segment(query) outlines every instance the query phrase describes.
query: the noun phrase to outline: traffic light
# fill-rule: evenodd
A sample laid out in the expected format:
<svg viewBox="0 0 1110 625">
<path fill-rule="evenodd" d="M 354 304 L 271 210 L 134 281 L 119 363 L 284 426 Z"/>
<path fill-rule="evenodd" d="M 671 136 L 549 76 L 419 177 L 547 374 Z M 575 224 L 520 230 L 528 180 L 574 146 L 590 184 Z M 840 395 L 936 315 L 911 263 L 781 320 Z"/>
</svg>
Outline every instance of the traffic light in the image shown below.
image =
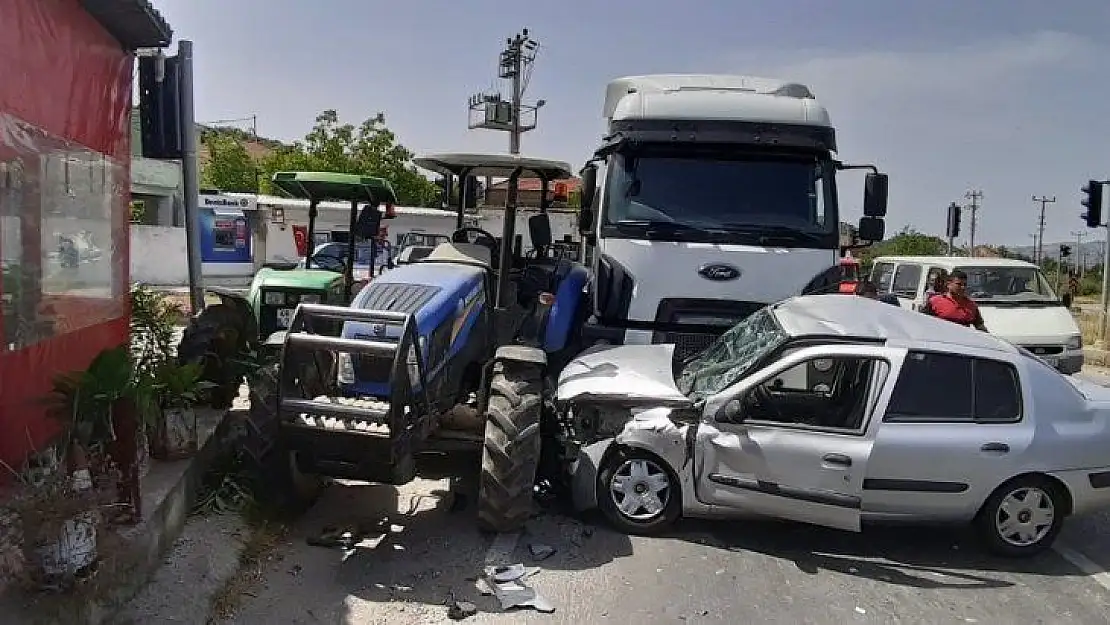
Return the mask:
<svg viewBox="0 0 1110 625">
<path fill-rule="evenodd" d="M 1087 185 L 1081 189 L 1086 198 L 1080 203 L 1087 208 L 1087 212 L 1081 214 L 1089 228 L 1096 228 L 1100 226 L 1102 222 L 1102 205 L 1103 183 L 1095 180 L 1089 180 Z"/>
<path fill-rule="evenodd" d="M 1068 258 L 1071 254 L 1071 247 L 1065 244 L 1061 244 L 1059 248 L 1059 253 L 1061 258 Z"/>
<path fill-rule="evenodd" d="M 155 159 L 180 159 L 184 156 L 181 128 L 180 65 L 177 56 L 161 58 L 142 55 L 139 59 L 139 110 L 141 133 L 141 152 L 144 157 Z"/>
<path fill-rule="evenodd" d="M 959 237 L 961 216 L 961 207 L 953 201 L 948 208 L 947 219 L 946 237 L 955 238 Z"/>
</svg>

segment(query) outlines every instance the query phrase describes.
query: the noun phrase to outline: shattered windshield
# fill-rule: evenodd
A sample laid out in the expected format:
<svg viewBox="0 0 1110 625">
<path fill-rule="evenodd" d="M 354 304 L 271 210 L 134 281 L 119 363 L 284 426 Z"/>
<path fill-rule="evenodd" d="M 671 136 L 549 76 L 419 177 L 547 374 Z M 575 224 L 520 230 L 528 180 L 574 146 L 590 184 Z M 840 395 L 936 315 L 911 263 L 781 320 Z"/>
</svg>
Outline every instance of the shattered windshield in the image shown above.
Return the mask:
<svg viewBox="0 0 1110 625">
<path fill-rule="evenodd" d="M 1054 303 L 1059 299 L 1041 272 L 1035 267 L 959 267 L 967 276 L 967 291 L 969 296 L 976 301 L 987 305 L 997 305 L 1035 303 Z"/>
<path fill-rule="evenodd" d="M 761 309 L 727 331 L 708 348 L 685 365 L 678 376 L 677 385 L 681 391 L 696 401 L 717 393 L 736 381 L 755 363 L 780 345 L 788 338 L 775 319 L 770 306 Z"/>
</svg>

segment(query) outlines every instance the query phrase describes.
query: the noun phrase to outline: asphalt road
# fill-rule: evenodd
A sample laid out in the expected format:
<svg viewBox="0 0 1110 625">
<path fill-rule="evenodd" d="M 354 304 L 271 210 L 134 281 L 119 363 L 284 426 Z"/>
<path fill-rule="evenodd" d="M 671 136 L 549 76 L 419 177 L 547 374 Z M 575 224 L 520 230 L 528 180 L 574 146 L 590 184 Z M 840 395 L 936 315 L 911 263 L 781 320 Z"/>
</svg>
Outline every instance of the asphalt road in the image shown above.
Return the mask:
<svg viewBox="0 0 1110 625">
<path fill-rule="evenodd" d="M 857 535 L 792 524 L 763 521 L 682 522 L 674 535 L 662 538 L 629 538 L 611 531 L 594 518 L 576 519 L 551 511 L 533 520 L 523 535 L 489 538 L 475 530 L 472 496 L 447 493 L 447 480 L 422 480 L 400 489 L 381 486 L 335 486 L 298 522 L 289 540 L 274 554 L 259 585 L 251 591 L 233 622 L 252 625 L 325 623 L 401 625 L 448 622 L 446 603 L 456 599 L 474 602 L 480 611 L 466 623 L 660 624 L 665 623 L 966 623 L 1003 624 L 1110 623 L 1110 541 L 1110 514 L 1069 520 L 1055 549 L 1034 559 L 1013 561 L 986 556 L 964 532 L 943 529 L 873 528 Z M 481 595 L 473 583 L 486 563 L 519 562 L 542 569 L 529 581 L 556 609 L 544 615 L 529 609 L 500 614 L 494 598 Z M 368 540 L 349 552 L 308 546 L 305 539 L 318 535 L 325 527 L 361 526 Z M 534 563 L 529 549 L 542 544 L 557 550 L 548 559 Z M 1084 374 L 1097 382 L 1110 385 L 1110 375 Z"/>
</svg>

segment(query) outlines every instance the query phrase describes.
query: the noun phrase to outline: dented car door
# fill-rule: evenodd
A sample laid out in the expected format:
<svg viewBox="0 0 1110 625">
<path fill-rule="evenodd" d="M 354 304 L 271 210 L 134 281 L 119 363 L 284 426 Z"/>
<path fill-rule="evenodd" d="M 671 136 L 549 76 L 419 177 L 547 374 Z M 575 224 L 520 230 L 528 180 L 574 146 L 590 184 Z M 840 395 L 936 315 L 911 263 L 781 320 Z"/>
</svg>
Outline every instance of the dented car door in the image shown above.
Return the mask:
<svg viewBox="0 0 1110 625">
<path fill-rule="evenodd" d="M 695 492 L 702 503 L 851 531 L 860 531 L 863 483 L 876 431 L 875 408 L 894 378 L 902 357 L 898 350 L 864 345 L 827 345 L 800 349 L 708 400 L 698 429 L 695 450 Z M 782 380 L 808 379 L 805 388 L 785 389 Z"/>
</svg>

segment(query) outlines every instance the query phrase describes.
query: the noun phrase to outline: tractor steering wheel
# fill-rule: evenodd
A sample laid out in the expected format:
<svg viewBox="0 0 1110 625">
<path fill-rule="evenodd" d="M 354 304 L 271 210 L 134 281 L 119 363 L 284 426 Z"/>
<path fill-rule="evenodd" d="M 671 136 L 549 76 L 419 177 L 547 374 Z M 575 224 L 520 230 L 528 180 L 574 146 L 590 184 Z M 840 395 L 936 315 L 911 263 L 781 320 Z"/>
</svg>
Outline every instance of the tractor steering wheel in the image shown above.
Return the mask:
<svg viewBox="0 0 1110 625">
<path fill-rule="evenodd" d="M 452 243 L 470 243 L 480 245 L 487 247 L 490 251 L 492 258 L 496 259 L 498 256 L 498 243 L 495 237 L 485 230 L 475 227 L 468 226 L 455 230 L 451 237 Z M 468 235 L 475 235 L 472 240 Z"/>
</svg>

